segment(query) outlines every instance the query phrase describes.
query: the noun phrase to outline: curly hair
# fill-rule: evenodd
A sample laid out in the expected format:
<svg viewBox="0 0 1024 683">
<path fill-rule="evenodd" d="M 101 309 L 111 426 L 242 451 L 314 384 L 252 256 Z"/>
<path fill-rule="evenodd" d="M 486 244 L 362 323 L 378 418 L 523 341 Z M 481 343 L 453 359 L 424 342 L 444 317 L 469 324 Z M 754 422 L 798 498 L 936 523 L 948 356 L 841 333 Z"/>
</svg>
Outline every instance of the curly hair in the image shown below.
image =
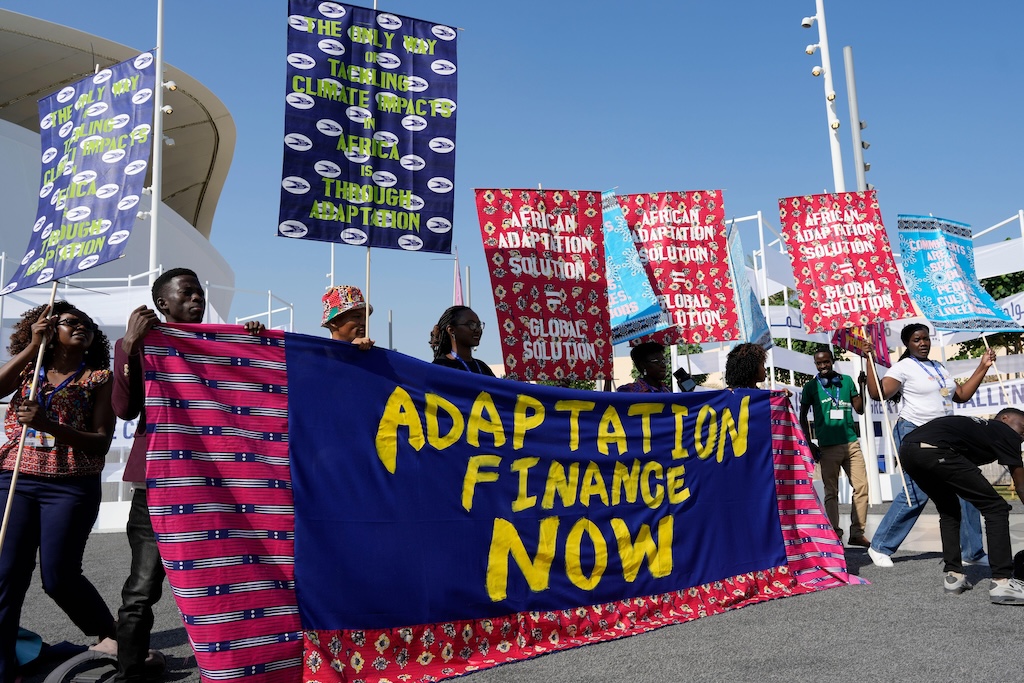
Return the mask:
<svg viewBox="0 0 1024 683">
<path fill-rule="evenodd" d="M 750 388 L 755 386 L 759 375 L 764 366 L 767 356 L 766 351 L 759 345 L 751 343 L 744 343 L 738 345 L 731 350 L 727 357 L 725 372 L 725 381 L 728 388 Z"/>
<path fill-rule="evenodd" d="M 470 307 L 459 305 L 455 305 L 450 307 L 443 312 L 436 325 L 437 331 L 437 338 L 438 344 L 435 350 L 435 359 L 446 355 L 452 351 L 452 342 L 451 337 L 447 331 L 447 327 L 455 325 L 460 315 L 465 312 L 473 312 Z"/>
<path fill-rule="evenodd" d="M 14 328 L 8 348 L 9 353 L 13 357 L 29 346 L 32 337 L 31 326 L 35 323 L 46 306 L 40 305 L 25 312 Z M 92 343 L 83 356 L 86 367 L 95 370 L 109 369 L 111 352 L 109 338 L 97 327 L 93 327 L 94 337 Z M 80 310 L 67 301 L 59 300 L 54 303 L 51 315 L 60 315 L 66 312 Z M 52 348 L 49 344 L 43 355 L 43 366 L 47 365 L 53 354 Z"/>
</svg>

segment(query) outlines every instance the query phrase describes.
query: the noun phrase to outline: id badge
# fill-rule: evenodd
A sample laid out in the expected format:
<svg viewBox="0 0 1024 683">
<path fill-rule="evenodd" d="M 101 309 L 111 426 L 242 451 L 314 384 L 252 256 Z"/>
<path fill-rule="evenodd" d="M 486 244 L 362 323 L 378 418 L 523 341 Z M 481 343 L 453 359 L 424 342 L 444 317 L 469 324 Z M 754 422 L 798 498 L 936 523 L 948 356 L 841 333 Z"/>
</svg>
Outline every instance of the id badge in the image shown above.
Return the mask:
<svg viewBox="0 0 1024 683">
<path fill-rule="evenodd" d="M 50 434 L 36 430 L 28 426 L 26 434 L 26 445 L 36 448 L 53 448 L 55 445 L 55 438 Z"/>
<path fill-rule="evenodd" d="M 841 420 L 845 418 L 845 411 L 841 409 L 832 408 L 829 414 L 830 420 Z"/>
</svg>

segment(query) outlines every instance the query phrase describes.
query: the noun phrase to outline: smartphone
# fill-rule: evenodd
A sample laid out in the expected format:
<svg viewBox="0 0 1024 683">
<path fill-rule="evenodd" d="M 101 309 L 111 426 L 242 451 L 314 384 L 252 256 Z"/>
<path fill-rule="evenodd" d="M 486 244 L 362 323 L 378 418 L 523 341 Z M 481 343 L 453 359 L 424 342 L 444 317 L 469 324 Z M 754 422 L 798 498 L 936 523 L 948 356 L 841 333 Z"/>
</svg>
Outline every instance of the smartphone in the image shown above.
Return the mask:
<svg viewBox="0 0 1024 683">
<path fill-rule="evenodd" d="M 673 374 L 677 381 L 678 386 L 681 391 L 686 392 L 694 391 L 696 387 L 696 383 L 685 369 L 679 367 Z"/>
</svg>

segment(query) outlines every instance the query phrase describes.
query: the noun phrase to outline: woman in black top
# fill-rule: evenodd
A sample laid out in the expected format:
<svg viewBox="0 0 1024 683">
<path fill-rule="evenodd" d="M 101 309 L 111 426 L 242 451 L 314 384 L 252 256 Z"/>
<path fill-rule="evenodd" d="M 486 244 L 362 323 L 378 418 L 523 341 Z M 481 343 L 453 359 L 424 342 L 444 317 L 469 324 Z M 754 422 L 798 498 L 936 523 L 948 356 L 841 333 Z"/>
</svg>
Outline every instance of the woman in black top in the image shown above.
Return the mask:
<svg viewBox="0 0 1024 683">
<path fill-rule="evenodd" d="M 452 306 L 443 313 L 437 324 L 438 336 L 438 345 L 433 363 L 478 374 L 490 376 L 495 376 L 488 366 L 472 356 L 473 349 L 479 345 L 484 325 L 473 310 L 465 306 Z"/>
</svg>

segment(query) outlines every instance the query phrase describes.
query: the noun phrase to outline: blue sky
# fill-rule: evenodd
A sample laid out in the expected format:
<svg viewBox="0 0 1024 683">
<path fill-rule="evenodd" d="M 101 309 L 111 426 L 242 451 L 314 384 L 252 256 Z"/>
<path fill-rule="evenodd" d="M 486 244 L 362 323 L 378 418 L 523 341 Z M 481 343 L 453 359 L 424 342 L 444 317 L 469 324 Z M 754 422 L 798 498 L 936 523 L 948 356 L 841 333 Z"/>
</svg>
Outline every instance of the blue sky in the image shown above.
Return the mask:
<svg viewBox="0 0 1024 683">
<path fill-rule="evenodd" d="M 800 19 L 815 12 L 814 0 L 610 3 L 604 0 L 500 3 L 472 0 L 380 2 L 379 9 L 459 27 L 459 107 L 454 240 L 464 265 L 472 267 L 472 305 L 489 326 L 477 356 L 492 363 L 501 358 L 472 192 L 476 187 L 536 187 L 633 192 L 722 188 L 728 217 L 761 212 L 778 228 L 777 198 L 833 189 L 822 79 L 810 76 L 820 57 L 805 55 L 804 46 L 817 41 L 817 28 L 802 29 Z M 956 3 L 945 1 L 825 2 L 848 189 L 855 185 L 842 54 L 844 45 L 853 45 L 861 119 L 866 120 L 868 180 L 878 191 L 885 221 L 893 234 L 897 213 L 935 214 L 985 228 L 1024 209 L 1024 131 L 1020 124 L 1024 59 L 1014 47 L 1024 11 L 1019 3 Z M 214 222 L 212 241 L 234 268 L 239 288 L 273 291 L 296 306 L 296 331 L 320 335 L 320 296 L 328 283 L 329 246 L 276 237 L 282 145 L 287 3 L 283 0 L 170 0 L 165 9 L 165 60 L 200 80 L 226 104 L 238 128 L 234 159 Z M 395 347 L 425 360 L 428 330 L 451 300 L 452 266 L 435 255 L 373 250 L 371 337 L 387 345 L 387 311 L 393 311 Z M 156 2 L 133 0 L 3 0 L 5 8 L 69 26 L 144 50 L 155 44 Z M 365 278 L 365 248 L 336 247 L 336 282 L 362 285 Z M 756 246 L 756 233 L 743 230 L 747 251 Z"/>
</svg>

